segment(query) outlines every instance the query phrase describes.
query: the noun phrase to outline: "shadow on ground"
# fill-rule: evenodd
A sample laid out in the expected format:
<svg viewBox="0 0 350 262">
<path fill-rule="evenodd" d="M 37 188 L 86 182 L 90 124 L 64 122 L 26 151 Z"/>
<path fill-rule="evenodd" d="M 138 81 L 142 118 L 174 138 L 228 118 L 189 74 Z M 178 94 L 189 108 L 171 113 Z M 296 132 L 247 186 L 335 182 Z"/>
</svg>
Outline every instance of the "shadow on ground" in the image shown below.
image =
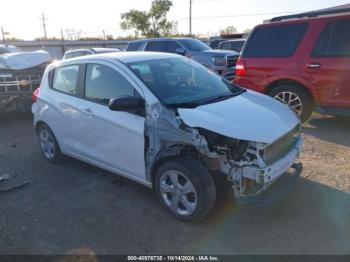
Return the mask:
<svg viewBox="0 0 350 262">
<path fill-rule="evenodd" d="M 125 179 L 121 182 L 115 183 L 117 176 L 76 160 L 67 158 L 61 163 L 54 165 L 44 160 L 39 150 L 30 118 L 17 121 L 8 121 L 6 125 L 0 124 L 0 173 L 16 173 L 18 177 L 30 181 L 27 186 L 11 192 L 0 194 L 0 254 L 66 254 L 70 253 L 111 254 L 273 254 L 350 254 L 350 195 L 323 184 L 303 178 L 299 179 L 290 193 L 269 207 L 261 209 L 253 206 L 237 206 L 232 200 L 218 205 L 206 220 L 199 224 L 188 224 L 179 222 L 162 209 L 152 191 L 140 185 Z M 322 123 L 317 120 L 314 124 Z"/>
<path fill-rule="evenodd" d="M 43 164 L 43 169 L 49 168 L 53 172 L 46 172 L 39 176 L 27 187 L 1 196 L 0 212 L 5 215 L 1 217 L 0 253 L 44 254 L 81 253 L 87 250 L 93 254 L 166 254 L 170 253 L 228 254 L 350 254 L 350 224 L 350 195 L 301 177 L 291 192 L 282 199 L 270 206 L 262 209 L 251 205 L 237 206 L 232 200 L 219 204 L 205 221 L 199 224 L 188 224 L 177 221 L 161 208 L 152 191 L 124 178 L 122 183 L 114 183 L 117 176 L 75 160 L 67 159 L 65 163 L 58 166 Z"/>
<path fill-rule="evenodd" d="M 302 128 L 305 133 L 323 140 L 341 145 L 350 147 L 350 118 L 330 117 L 316 117 L 309 120 L 307 124 Z"/>
</svg>

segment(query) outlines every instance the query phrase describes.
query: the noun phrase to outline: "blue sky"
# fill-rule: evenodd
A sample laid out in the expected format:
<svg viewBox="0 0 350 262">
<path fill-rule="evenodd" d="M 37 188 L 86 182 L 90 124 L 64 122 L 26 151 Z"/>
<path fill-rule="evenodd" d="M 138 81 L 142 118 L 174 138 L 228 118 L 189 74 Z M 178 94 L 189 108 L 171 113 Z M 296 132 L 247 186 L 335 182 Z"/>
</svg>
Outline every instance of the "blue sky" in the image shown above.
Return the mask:
<svg viewBox="0 0 350 262">
<path fill-rule="evenodd" d="M 12 0 L 2 2 L 2 13 L 0 17 L 0 25 L 4 27 L 5 31 L 9 31 L 10 35 L 25 39 L 30 39 L 43 35 L 43 31 L 39 17 L 43 11 L 47 17 L 47 32 L 49 37 L 55 36 L 59 38 L 61 29 L 74 29 L 83 31 L 83 36 L 101 36 L 104 29 L 107 34 L 125 36 L 131 32 L 122 32 L 119 26 L 120 20 L 120 14 L 131 9 L 148 10 L 152 0 L 102 0 L 96 1 L 64 0 L 34 0 L 28 1 Z M 215 35 L 219 30 L 231 25 L 235 26 L 240 32 L 247 28 L 251 28 L 265 20 L 278 15 L 289 14 L 293 12 L 307 11 L 325 8 L 337 5 L 347 4 L 350 0 L 296 0 L 292 1 L 274 0 L 243 0 L 239 1 L 235 0 L 193 0 L 193 33 L 199 33 L 205 35 Z M 169 19 L 178 21 L 178 32 L 188 33 L 189 0 L 173 0 L 174 5 L 169 14 Z M 207 18 L 202 18 L 214 16 L 229 16 L 231 17 Z"/>
</svg>

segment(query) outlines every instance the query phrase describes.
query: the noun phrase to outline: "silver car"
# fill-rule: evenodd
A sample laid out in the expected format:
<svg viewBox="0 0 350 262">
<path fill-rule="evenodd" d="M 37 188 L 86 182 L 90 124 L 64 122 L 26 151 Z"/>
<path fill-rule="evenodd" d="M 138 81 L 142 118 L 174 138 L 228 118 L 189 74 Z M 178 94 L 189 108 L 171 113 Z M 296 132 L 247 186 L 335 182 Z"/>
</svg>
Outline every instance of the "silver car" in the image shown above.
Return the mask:
<svg viewBox="0 0 350 262">
<path fill-rule="evenodd" d="M 301 148 L 301 138 L 298 131 L 300 122 L 294 112 L 285 105 L 267 96 L 243 89 L 234 85 L 193 60 L 176 55 L 160 53 L 140 52 L 124 53 L 120 52 L 87 56 L 56 62 L 47 68 L 40 88 L 33 96 L 34 103 L 32 107 L 35 129 L 37 133 L 40 147 L 46 159 L 52 162 L 59 160 L 62 154 L 68 155 L 136 181 L 155 190 L 162 205 L 177 218 L 187 221 L 201 220 L 212 210 L 218 194 L 233 190 L 237 198 L 253 195 L 265 189 L 281 177 L 287 175 L 286 171 L 298 160 L 298 155 Z"/>
</svg>

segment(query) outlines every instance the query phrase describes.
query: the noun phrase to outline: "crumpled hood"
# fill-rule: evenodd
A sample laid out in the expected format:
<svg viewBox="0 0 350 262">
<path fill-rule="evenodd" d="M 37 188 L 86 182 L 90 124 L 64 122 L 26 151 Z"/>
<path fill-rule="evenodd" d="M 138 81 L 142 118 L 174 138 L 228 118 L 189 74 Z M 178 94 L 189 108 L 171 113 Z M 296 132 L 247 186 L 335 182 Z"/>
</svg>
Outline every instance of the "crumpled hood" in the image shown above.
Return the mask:
<svg viewBox="0 0 350 262">
<path fill-rule="evenodd" d="M 203 128 L 222 135 L 242 140 L 252 141 L 270 144 L 294 128 L 300 121 L 293 111 L 283 104 L 270 97 L 249 90 L 240 95 L 220 102 L 205 105 L 190 109 L 179 108 L 178 113 L 186 125 L 196 128 Z"/>
<path fill-rule="evenodd" d="M 0 68 L 2 69 L 4 68 L 16 70 L 21 70 L 31 68 L 48 62 L 52 59 L 51 58 L 49 53 L 43 50 L 38 50 L 40 51 L 26 52 L 12 53 L 8 53 L 0 55 Z"/>
</svg>

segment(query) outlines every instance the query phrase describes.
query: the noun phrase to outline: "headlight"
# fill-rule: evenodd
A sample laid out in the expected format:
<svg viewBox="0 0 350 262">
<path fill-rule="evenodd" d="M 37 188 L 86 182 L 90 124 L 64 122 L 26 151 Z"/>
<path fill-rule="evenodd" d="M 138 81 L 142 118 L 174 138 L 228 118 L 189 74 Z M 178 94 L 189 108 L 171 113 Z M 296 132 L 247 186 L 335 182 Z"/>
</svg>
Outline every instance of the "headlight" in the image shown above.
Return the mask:
<svg viewBox="0 0 350 262">
<path fill-rule="evenodd" d="M 216 56 L 212 57 L 212 60 L 215 65 L 221 66 L 225 66 L 227 63 L 227 61 L 226 57 L 219 56 Z"/>
</svg>

